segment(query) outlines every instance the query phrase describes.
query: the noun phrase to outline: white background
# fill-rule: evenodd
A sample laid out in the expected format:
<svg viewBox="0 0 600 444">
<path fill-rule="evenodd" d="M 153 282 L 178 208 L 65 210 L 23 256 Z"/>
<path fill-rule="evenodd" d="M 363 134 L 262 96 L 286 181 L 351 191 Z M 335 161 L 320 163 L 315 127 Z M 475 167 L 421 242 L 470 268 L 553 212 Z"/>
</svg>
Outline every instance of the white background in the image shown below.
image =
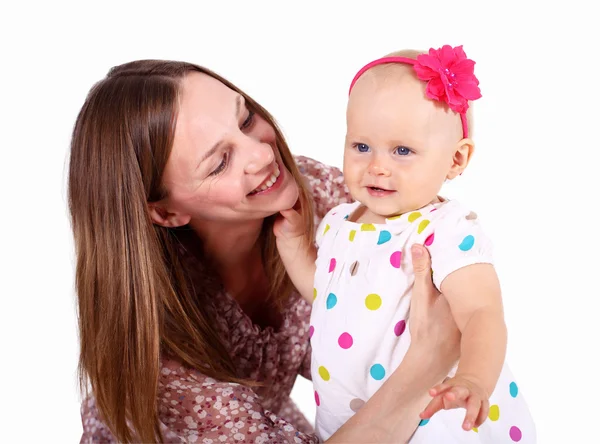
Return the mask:
<svg viewBox="0 0 600 444">
<path fill-rule="evenodd" d="M 444 192 L 473 206 L 495 242 L 498 271 L 503 285 L 509 337 L 508 359 L 536 419 L 540 443 L 584 443 L 597 442 L 598 379 L 599 295 L 596 278 L 599 271 L 598 202 L 600 102 L 597 15 L 579 1 L 536 2 L 532 1 L 358 2 L 218 1 L 206 2 L 128 3 L 67 4 L 59 2 L 18 3 L 23 6 L 3 6 L 1 11 L 0 182 L 2 192 L 0 266 L 0 339 L 1 343 L 0 438 L 3 442 L 75 442 L 80 438 L 79 400 L 75 377 L 78 352 L 73 284 L 72 242 L 65 201 L 65 182 L 69 137 L 77 113 L 90 87 L 114 65 L 140 58 L 180 59 L 204 65 L 224 75 L 258 100 L 277 117 L 295 152 L 341 167 L 346 95 L 351 77 L 364 63 L 397 49 L 461 44 L 474 61 L 484 97 L 476 105 L 476 154 L 467 172 Z M 299 381 L 293 395 L 310 418 L 314 412 L 312 391 L 308 382 Z"/>
</svg>

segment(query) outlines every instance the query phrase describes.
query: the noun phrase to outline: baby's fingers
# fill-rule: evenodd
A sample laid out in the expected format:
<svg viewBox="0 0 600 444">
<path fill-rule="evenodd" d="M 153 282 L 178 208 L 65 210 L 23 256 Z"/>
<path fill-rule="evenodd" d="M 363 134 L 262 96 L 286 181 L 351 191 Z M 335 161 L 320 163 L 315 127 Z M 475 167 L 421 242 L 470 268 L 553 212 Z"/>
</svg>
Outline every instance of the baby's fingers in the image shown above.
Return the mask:
<svg viewBox="0 0 600 444">
<path fill-rule="evenodd" d="M 450 389 L 452 385 L 445 382 L 436 385 L 429 390 L 429 394 L 433 397 L 445 392 Z"/>
<path fill-rule="evenodd" d="M 442 396 L 435 396 L 429 403 L 425 408 L 420 414 L 420 418 L 424 419 L 428 419 L 430 418 L 444 407 L 443 400 Z"/>
<path fill-rule="evenodd" d="M 444 408 L 446 409 L 450 409 L 462 407 L 465 407 L 467 400 L 470 395 L 470 391 L 464 387 L 458 386 L 454 386 L 443 394 Z"/>
<path fill-rule="evenodd" d="M 482 403 L 481 407 L 476 420 L 474 424 L 475 427 L 479 427 L 486 419 L 488 417 L 489 411 L 489 401 L 485 398 Z"/>
<path fill-rule="evenodd" d="M 475 425 L 477 419 L 481 410 L 482 402 L 480 398 L 476 396 L 470 396 L 467 401 L 465 419 L 463 423 L 463 429 L 467 431 L 471 430 Z"/>
</svg>

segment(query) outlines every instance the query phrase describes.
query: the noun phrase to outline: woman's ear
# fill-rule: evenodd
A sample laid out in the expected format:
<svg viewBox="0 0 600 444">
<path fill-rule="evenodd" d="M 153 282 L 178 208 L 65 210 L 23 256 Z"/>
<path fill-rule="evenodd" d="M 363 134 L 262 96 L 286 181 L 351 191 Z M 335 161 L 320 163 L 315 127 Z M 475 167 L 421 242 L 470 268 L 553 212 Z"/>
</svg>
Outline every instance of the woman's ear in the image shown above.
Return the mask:
<svg viewBox="0 0 600 444">
<path fill-rule="evenodd" d="M 472 139 L 468 138 L 464 138 L 458 142 L 452 159 L 452 165 L 448 173 L 447 177 L 448 181 L 453 179 L 459 175 L 461 175 L 468 165 L 469 162 L 474 151 L 474 143 Z"/>
<path fill-rule="evenodd" d="M 157 202 L 148 203 L 148 210 L 153 223 L 168 228 L 174 228 L 183 226 L 189 223 L 191 216 L 182 213 L 169 211 L 162 201 Z"/>
</svg>

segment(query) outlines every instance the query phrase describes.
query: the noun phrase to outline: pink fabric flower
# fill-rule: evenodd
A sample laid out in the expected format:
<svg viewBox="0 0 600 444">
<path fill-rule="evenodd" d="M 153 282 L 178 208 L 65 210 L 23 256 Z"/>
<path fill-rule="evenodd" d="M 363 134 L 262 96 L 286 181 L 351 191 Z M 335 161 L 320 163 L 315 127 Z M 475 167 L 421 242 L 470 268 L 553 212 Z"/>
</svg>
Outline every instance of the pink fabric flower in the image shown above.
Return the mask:
<svg viewBox="0 0 600 444">
<path fill-rule="evenodd" d="M 458 113 L 465 113 L 468 108 L 468 101 L 475 100 L 481 97 L 478 80 L 474 74 L 474 61 L 467 58 L 462 45 L 454 48 L 449 45 L 445 45 L 439 49 L 430 49 L 428 54 L 422 54 L 418 56 L 414 68 L 419 79 L 427 81 L 426 96 L 431 99 L 446 102 L 451 109 Z"/>
</svg>

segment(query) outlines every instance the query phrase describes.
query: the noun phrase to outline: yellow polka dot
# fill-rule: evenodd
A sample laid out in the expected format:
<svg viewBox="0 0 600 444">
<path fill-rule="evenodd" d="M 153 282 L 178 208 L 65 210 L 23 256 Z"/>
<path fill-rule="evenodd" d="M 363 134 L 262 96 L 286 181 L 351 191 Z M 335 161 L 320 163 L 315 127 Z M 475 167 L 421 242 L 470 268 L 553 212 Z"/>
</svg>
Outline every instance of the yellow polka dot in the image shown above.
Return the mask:
<svg viewBox="0 0 600 444">
<path fill-rule="evenodd" d="M 476 427 L 475 426 L 472 430 L 477 433 L 478 433 L 478 428 Z"/>
<path fill-rule="evenodd" d="M 421 217 L 423 215 L 419 212 L 412 212 L 408 217 L 408 221 L 412 223 L 414 221 Z"/>
<path fill-rule="evenodd" d="M 419 224 L 418 228 L 418 232 L 419 234 L 429 225 L 430 221 L 426 219 L 422 221 Z"/>
<path fill-rule="evenodd" d="M 376 229 L 374 225 L 372 224 L 361 224 L 361 231 L 376 231 Z"/>
<path fill-rule="evenodd" d="M 489 412 L 488 416 L 491 421 L 496 421 L 499 419 L 500 413 L 499 406 L 497 405 L 493 405 L 489 407 Z"/>
<path fill-rule="evenodd" d="M 395 216 L 393 216 L 386 219 L 388 220 L 396 220 L 402 217 L 402 215 L 397 215 Z"/>
<path fill-rule="evenodd" d="M 317 296 L 317 292 L 316 288 L 313 288 L 313 300 L 315 300 Z"/>
<path fill-rule="evenodd" d="M 327 223 L 323 232 L 323 235 L 325 235 L 330 228 L 330 225 L 328 224 Z"/>
<path fill-rule="evenodd" d="M 352 242 L 354 240 L 356 232 L 356 230 L 351 230 L 349 234 L 349 240 Z"/>
<path fill-rule="evenodd" d="M 330 375 L 328 371 L 324 366 L 320 366 L 318 370 L 318 372 L 321 377 L 324 381 L 329 381 L 330 379 Z"/>
<path fill-rule="evenodd" d="M 366 307 L 370 310 L 376 310 L 381 307 L 382 302 L 381 298 L 379 295 L 375 294 L 370 294 L 365 298 L 365 303 Z"/>
</svg>

